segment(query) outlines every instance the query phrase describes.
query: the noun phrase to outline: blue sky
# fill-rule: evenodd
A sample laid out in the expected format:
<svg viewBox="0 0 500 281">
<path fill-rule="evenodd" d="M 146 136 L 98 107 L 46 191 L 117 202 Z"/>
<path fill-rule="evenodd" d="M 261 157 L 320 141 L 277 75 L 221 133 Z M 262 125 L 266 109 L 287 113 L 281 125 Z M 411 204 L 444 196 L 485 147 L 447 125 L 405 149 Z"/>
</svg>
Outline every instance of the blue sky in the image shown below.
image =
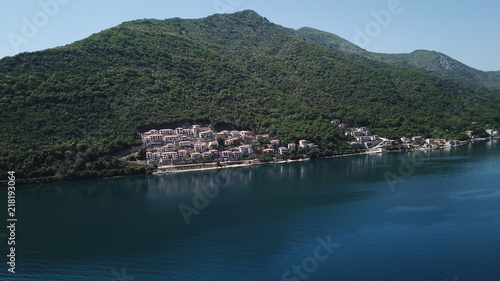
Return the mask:
<svg viewBox="0 0 500 281">
<path fill-rule="evenodd" d="M 68 44 L 85 38 L 92 34 L 130 20 L 146 18 L 166 19 L 175 17 L 186 18 L 199 18 L 220 12 L 232 12 L 248 9 L 254 10 L 274 23 L 293 28 L 308 26 L 336 34 L 371 51 L 386 53 L 407 53 L 417 49 L 435 50 L 444 53 L 468 65 L 481 70 L 500 70 L 500 1 L 496 0 L 442 0 L 438 1 L 424 0 L 315 0 L 311 1 L 297 0 L 277 1 L 251 0 L 148 0 L 143 1 L 131 0 L 89 0 L 85 1 L 69 0 L 33 0 L 11 1 L 3 0 L 0 4 L 0 57 L 11 56 L 19 52 L 40 50 Z"/>
</svg>

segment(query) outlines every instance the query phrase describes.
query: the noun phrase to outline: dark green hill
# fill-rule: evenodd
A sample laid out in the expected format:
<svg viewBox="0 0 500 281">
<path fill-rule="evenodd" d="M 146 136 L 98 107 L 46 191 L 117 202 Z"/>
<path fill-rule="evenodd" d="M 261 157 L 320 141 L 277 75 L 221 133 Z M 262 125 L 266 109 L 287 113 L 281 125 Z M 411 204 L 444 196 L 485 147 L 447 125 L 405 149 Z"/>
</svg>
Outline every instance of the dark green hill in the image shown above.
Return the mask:
<svg viewBox="0 0 500 281">
<path fill-rule="evenodd" d="M 418 50 L 408 54 L 392 54 L 372 53 L 365 50 L 333 34 L 311 28 L 302 28 L 296 31 L 298 35 L 311 41 L 327 47 L 332 50 L 340 53 L 344 56 L 357 62 L 369 66 L 382 67 L 386 66 L 391 67 L 405 67 L 436 75 L 470 86 L 480 86 L 500 88 L 500 74 L 497 72 L 484 72 L 468 66 L 439 52 L 422 50 Z"/>
<path fill-rule="evenodd" d="M 274 24 L 250 10 L 229 15 L 217 15 L 197 20 L 139 20 L 125 23 L 66 46 L 39 52 L 22 54 L 0 60 L 0 121 L 2 125 L 0 145 L 0 177 L 6 178 L 5 171 L 15 170 L 21 179 L 38 179 L 30 182 L 78 179 L 139 173 L 145 173 L 145 168 L 128 166 L 112 157 L 122 150 L 140 144 L 137 134 L 138 130 L 172 124 L 196 122 L 211 126 L 226 125 L 262 133 L 271 133 L 288 142 L 306 138 L 321 145 L 321 155 L 350 151 L 350 147 L 342 133 L 328 121 L 335 117 L 354 125 L 367 126 L 380 135 L 391 137 L 416 134 L 432 136 L 453 136 L 469 127 L 472 121 L 499 127 L 500 122 L 499 95 L 493 91 L 469 89 L 442 78 L 411 69 L 364 64 L 305 39 L 292 30 Z"/>
</svg>

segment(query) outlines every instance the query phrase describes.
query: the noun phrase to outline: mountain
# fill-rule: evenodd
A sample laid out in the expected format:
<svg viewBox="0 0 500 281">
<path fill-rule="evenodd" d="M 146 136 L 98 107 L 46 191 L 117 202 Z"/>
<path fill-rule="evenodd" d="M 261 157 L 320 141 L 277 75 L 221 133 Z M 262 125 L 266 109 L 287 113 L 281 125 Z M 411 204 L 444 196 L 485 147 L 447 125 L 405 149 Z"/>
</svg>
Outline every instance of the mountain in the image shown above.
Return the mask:
<svg viewBox="0 0 500 281">
<path fill-rule="evenodd" d="M 237 128 L 251 130 L 257 133 L 267 133 L 286 142 L 295 142 L 304 138 L 320 145 L 320 156 L 349 152 L 353 149 L 348 143 L 349 139 L 329 120 L 337 118 L 356 126 L 367 126 L 379 135 L 390 137 L 417 135 L 455 138 L 468 129 L 481 129 L 485 126 L 500 127 L 500 94 L 495 90 L 470 88 L 441 77 L 405 67 L 389 66 L 381 59 L 377 61 L 362 57 L 349 58 L 342 53 L 298 35 L 297 31 L 274 24 L 251 10 L 231 14 L 221 14 L 194 20 L 172 19 L 164 20 L 146 19 L 127 22 L 68 45 L 38 52 L 20 54 L 0 60 L 0 123 L 0 178 L 7 178 L 6 171 L 16 170 L 19 179 L 29 183 L 37 183 L 94 178 L 146 172 L 147 168 L 123 163 L 114 157 L 124 150 L 141 144 L 137 132 L 153 128 L 196 123 L 222 128 Z"/>
<path fill-rule="evenodd" d="M 365 65 L 383 67 L 383 63 L 390 67 L 405 67 L 440 76 L 464 84 L 471 86 L 480 86 L 500 88 L 500 77 L 499 72 L 484 72 L 468 66 L 444 54 L 434 51 L 418 50 L 408 54 L 386 54 L 369 52 L 333 34 L 307 27 L 297 30 L 298 35 L 311 41 L 327 47 L 332 50 L 340 53 L 347 58 L 354 60 Z"/>
</svg>

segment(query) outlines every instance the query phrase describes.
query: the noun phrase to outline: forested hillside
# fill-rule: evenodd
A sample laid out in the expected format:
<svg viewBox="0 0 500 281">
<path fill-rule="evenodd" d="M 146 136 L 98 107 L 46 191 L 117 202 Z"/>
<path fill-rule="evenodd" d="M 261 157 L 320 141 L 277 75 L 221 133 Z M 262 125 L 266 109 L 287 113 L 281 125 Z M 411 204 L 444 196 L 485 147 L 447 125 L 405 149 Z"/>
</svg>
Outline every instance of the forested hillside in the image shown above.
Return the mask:
<svg viewBox="0 0 500 281">
<path fill-rule="evenodd" d="M 229 15 L 217 15 L 197 20 L 139 20 L 125 23 L 69 45 L 39 52 L 25 53 L 0 60 L 0 120 L 2 127 L 0 134 L 0 178 L 6 178 L 6 171 L 14 170 L 21 179 L 34 183 L 102 177 L 147 172 L 145 167 L 126 165 L 113 157 L 121 151 L 140 144 L 137 131 L 172 124 L 200 123 L 204 125 L 239 128 L 272 135 L 289 142 L 305 138 L 320 145 L 322 155 L 349 152 L 351 148 L 341 130 L 329 122 L 335 117 L 357 126 L 368 126 L 377 134 L 388 137 L 419 135 L 439 137 L 453 137 L 471 127 L 471 122 L 477 122 L 477 126 L 500 127 L 500 93 L 487 89 L 468 88 L 441 77 L 402 67 L 378 67 L 347 58 L 327 47 L 301 37 L 293 30 L 276 25 L 250 10 Z"/>
</svg>

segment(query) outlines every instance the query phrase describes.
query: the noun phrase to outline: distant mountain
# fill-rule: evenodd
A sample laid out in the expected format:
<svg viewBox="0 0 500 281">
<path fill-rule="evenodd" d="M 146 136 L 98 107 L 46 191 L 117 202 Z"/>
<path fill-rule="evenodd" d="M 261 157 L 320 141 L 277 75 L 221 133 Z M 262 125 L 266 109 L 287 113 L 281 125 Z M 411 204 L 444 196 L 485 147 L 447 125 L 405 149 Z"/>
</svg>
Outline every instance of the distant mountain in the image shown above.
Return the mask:
<svg viewBox="0 0 500 281">
<path fill-rule="evenodd" d="M 461 83 L 474 86 L 482 86 L 500 88 L 500 76 L 499 72 L 484 72 L 468 66 L 441 53 L 433 51 L 418 50 L 408 54 L 386 54 L 369 52 L 333 34 L 311 28 L 302 28 L 297 30 L 297 34 L 313 42 L 320 44 L 340 53 L 346 57 L 369 66 L 381 66 L 380 63 L 385 63 L 392 67 L 406 67 L 422 71 L 433 74 Z"/>
<path fill-rule="evenodd" d="M 394 63 L 388 63 L 387 58 L 364 51 L 335 36 L 317 32 L 305 39 L 306 29 L 297 31 L 274 24 L 251 10 L 232 14 L 221 14 L 194 20 L 173 19 L 165 20 L 146 19 L 127 22 L 66 46 L 0 59 L 0 178 L 5 179 L 7 170 L 15 170 L 20 178 L 34 183 L 102 177 L 147 172 L 144 167 L 126 165 L 113 157 L 122 150 L 141 143 L 137 134 L 140 130 L 195 123 L 214 126 L 247 129 L 259 133 L 266 133 L 287 143 L 305 138 L 320 145 L 319 156 L 352 152 L 349 140 L 338 127 L 331 124 L 329 120 L 337 118 L 354 126 L 368 126 L 374 132 L 387 138 L 416 135 L 453 138 L 462 136 L 463 131 L 487 126 L 500 128 L 500 94 L 495 90 L 466 87 L 444 78 L 406 67 L 403 59 L 390 58 Z"/>
</svg>

